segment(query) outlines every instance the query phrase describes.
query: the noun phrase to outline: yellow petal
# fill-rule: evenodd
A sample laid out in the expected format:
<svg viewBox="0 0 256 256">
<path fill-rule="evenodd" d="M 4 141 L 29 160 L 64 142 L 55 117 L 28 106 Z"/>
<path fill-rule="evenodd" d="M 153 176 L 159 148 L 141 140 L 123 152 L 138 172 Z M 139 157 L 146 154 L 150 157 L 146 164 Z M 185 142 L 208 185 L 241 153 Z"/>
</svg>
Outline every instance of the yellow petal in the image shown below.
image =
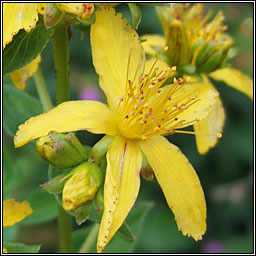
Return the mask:
<svg viewBox="0 0 256 256">
<path fill-rule="evenodd" d="M 93 61 L 94 66 L 99 76 L 99 83 L 107 98 L 110 108 L 115 108 L 120 101 L 120 98 L 124 96 L 124 94 L 127 82 L 127 72 L 129 56 L 131 52 L 128 76 L 128 80 L 132 81 L 136 73 L 137 77 L 143 70 L 144 66 L 144 52 L 139 40 L 138 35 L 125 20 L 120 13 L 116 14 L 114 8 L 102 7 L 96 12 L 96 22 L 91 27 L 91 42 Z"/>
<path fill-rule="evenodd" d="M 224 81 L 226 84 L 241 92 L 245 94 L 252 100 L 253 100 L 253 81 L 247 76 L 243 74 L 239 71 L 235 69 L 231 68 L 223 68 L 225 69 L 220 69 L 213 72 L 209 74 L 210 77 L 216 80 Z"/>
<path fill-rule="evenodd" d="M 6 248 L 3 247 L 3 253 L 8 253 Z"/>
<path fill-rule="evenodd" d="M 3 202 L 3 227 L 6 227 L 11 226 L 18 222 L 19 222 L 25 218 L 26 217 L 30 215 L 33 211 L 30 206 L 30 204 L 26 201 L 21 202 L 21 203 L 16 200 L 12 199 L 11 199 Z"/>
<path fill-rule="evenodd" d="M 162 189 L 168 204 L 170 208 L 173 212 L 179 229 L 185 235 L 192 236 L 196 241 L 201 239 L 206 230 L 206 205 L 204 195 L 198 176 L 188 160 L 176 146 L 168 142 L 168 140 L 163 137 L 159 136 L 140 142 L 140 146 L 153 170 L 156 177 Z"/>
<path fill-rule="evenodd" d="M 10 73 L 10 75 L 14 83 L 18 89 L 23 90 L 25 89 L 27 80 L 37 71 L 38 65 L 41 61 L 41 59 L 40 54 L 39 56 L 27 65 L 24 67 L 16 71 Z"/>
<path fill-rule="evenodd" d="M 195 123 L 200 120 L 204 119 L 208 115 L 216 101 L 216 97 L 218 96 L 218 93 L 210 83 L 186 83 L 188 84 L 181 85 L 179 89 L 171 95 L 171 99 L 166 103 L 166 108 L 167 110 L 171 109 L 176 112 L 175 118 L 176 120 L 175 122 L 171 122 L 166 128 L 173 129 L 186 127 Z M 172 90 L 172 85 L 167 85 L 161 89 L 161 93 L 154 98 L 154 102 L 152 105 L 160 102 L 162 97 L 166 97 Z"/>
<path fill-rule="evenodd" d="M 214 147 L 221 135 L 224 124 L 225 118 L 225 114 L 223 106 L 221 101 L 219 97 L 218 96 L 216 102 L 214 105 L 209 115 L 203 120 L 199 122 L 194 124 L 194 130 L 196 133 L 195 137 L 198 151 L 201 154 L 205 154 L 210 148 Z"/>
<path fill-rule="evenodd" d="M 136 143 L 132 141 L 127 141 L 121 137 L 116 137 L 116 138 L 109 147 L 107 155 L 107 166 L 105 183 L 104 188 L 104 210 L 99 231 L 97 247 L 98 252 L 102 252 L 107 244 L 121 226 L 135 202 L 139 191 L 140 183 L 140 170 L 142 162 L 142 154 Z"/>
<path fill-rule="evenodd" d="M 146 53 L 150 55 L 155 56 L 159 50 L 163 49 L 165 46 L 165 38 L 163 36 L 155 35 L 143 35 L 142 37 L 141 35 L 142 45 Z M 147 41 L 144 41 L 145 40 Z"/>
<path fill-rule="evenodd" d="M 19 126 L 14 141 L 15 147 L 19 147 L 34 139 L 38 138 L 42 136 L 46 136 L 50 131 L 55 131 L 60 133 L 81 130 L 86 130 L 90 132 L 98 134 L 116 135 L 116 121 L 114 113 L 104 104 L 100 102 L 92 101 L 80 101 L 73 101 L 65 102 L 59 105 L 53 109 L 47 112 L 31 118 L 23 124 Z"/>
<path fill-rule="evenodd" d="M 44 15 L 46 8 L 47 3 L 38 3 L 37 5 L 38 13 L 41 13 L 39 14 Z"/>
<path fill-rule="evenodd" d="M 25 29 L 27 33 L 28 32 L 33 28 L 35 27 L 38 20 L 38 11 L 37 7 L 38 7 L 36 3 L 4 3 L 3 6 L 3 48 L 12 41 L 14 35 L 15 35 L 20 31 L 18 30 Z"/>
</svg>

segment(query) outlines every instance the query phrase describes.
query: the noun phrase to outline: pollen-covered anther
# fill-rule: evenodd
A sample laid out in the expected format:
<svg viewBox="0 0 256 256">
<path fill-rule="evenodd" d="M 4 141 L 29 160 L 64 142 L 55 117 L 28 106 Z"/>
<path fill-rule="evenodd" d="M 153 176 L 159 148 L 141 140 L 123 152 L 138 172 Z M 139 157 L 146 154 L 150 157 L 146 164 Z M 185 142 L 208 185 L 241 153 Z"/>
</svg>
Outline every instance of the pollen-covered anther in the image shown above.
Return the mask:
<svg viewBox="0 0 256 256">
<path fill-rule="evenodd" d="M 180 78 L 178 78 L 177 81 L 178 84 L 181 85 L 184 83 L 184 79 Z"/>
</svg>

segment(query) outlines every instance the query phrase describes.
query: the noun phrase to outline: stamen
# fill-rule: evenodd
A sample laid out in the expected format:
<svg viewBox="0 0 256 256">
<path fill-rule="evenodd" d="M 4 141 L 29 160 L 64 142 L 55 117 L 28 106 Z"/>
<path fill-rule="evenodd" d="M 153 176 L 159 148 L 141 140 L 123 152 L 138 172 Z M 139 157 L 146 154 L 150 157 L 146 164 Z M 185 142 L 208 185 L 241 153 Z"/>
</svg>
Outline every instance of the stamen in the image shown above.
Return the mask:
<svg viewBox="0 0 256 256">
<path fill-rule="evenodd" d="M 215 134 L 199 133 L 198 133 L 191 131 L 174 130 L 173 130 L 174 133 L 186 134 L 195 135 L 200 135 L 209 136 L 213 136 L 218 138 L 222 138 L 222 133 L 219 132 Z"/>
</svg>

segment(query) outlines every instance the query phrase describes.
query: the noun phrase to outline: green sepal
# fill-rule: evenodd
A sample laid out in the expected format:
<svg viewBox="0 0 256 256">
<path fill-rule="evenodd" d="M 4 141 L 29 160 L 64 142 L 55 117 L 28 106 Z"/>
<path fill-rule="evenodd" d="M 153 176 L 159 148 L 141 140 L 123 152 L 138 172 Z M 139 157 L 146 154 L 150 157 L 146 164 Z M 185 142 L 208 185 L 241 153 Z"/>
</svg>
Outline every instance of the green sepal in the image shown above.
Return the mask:
<svg viewBox="0 0 256 256">
<path fill-rule="evenodd" d="M 95 203 L 97 208 L 96 211 L 99 212 L 103 211 L 104 209 L 104 203 L 102 187 L 98 190 L 98 191 L 95 198 Z"/>
<path fill-rule="evenodd" d="M 47 3 L 46 8 L 44 15 L 44 22 L 46 29 L 50 29 L 52 27 L 56 26 L 61 20 L 64 15 L 57 7 L 55 3 Z"/>
<path fill-rule="evenodd" d="M 212 72 L 220 67 L 222 63 L 223 53 L 220 51 L 213 53 L 203 64 L 203 65 L 198 68 L 198 73 L 208 73 Z"/>
<path fill-rule="evenodd" d="M 99 163 L 101 158 L 105 155 L 107 151 L 109 146 L 113 140 L 114 138 L 113 136 L 105 135 L 103 138 L 94 145 L 90 153 L 89 160 L 89 161 L 97 163 Z"/>
<path fill-rule="evenodd" d="M 206 42 L 205 44 L 199 53 L 196 59 L 196 66 L 199 67 L 201 66 L 203 62 L 205 62 L 207 58 L 212 51 L 215 45 L 215 42 L 213 41 L 209 42 Z"/>
<path fill-rule="evenodd" d="M 40 185 L 40 187 L 41 187 L 48 192 L 51 193 L 57 194 L 62 193 L 63 188 L 67 179 L 73 174 L 67 174 L 66 172 L 56 176 L 45 183 Z"/>
<path fill-rule="evenodd" d="M 79 226 L 80 225 L 86 221 L 90 215 L 92 204 L 91 206 L 91 202 L 86 204 L 85 204 L 75 210 L 75 216 L 76 222 Z"/>
<path fill-rule="evenodd" d="M 138 27 L 141 21 L 141 11 L 139 6 L 135 3 L 127 3 L 131 13 L 132 17 L 133 28 L 136 29 L 138 29 Z"/>
</svg>

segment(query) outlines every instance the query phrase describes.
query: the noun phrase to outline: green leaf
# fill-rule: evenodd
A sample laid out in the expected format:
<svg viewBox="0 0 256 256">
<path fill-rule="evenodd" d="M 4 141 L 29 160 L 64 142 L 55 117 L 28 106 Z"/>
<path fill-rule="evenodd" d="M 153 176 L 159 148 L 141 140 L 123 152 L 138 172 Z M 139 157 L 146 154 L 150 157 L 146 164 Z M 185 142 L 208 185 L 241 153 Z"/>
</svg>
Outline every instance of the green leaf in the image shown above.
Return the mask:
<svg viewBox="0 0 256 256">
<path fill-rule="evenodd" d="M 132 231 L 131 230 L 131 229 L 125 221 L 118 231 L 118 233 L 121 237 L 130 242 L 135 242 L 136 238 Z"/>
<path fill-rule="evenodd" d="M 19 90 L 15 87 L 10 85 L 4 85 L 3 90 L 3 126 L 6 131 L 10 136 L 14 136 L 17 130 L 18 126 L 31 117 L 39 114 L 43 112 L 42 104 L 37 100 L 26 93 Z"/>
<path fill-rule="evenodd" d="M 88 218 L 90 214 L 91 210 L 91 203 L 87 204 L 86 204 L 82 206 L 75 210 L 75 214 L 76 222 L 79 226 L 80 225 L 85 222 Z"/>
<path fill-rule="evenodd" d="M 29 63 L 39 55 L 43 50 L 48 42 L 54 31 L 53 27 L 47 31 L 41 18 L 36 27 L 32 31 L 28 33 L 24 30 L 20 30 L 18 34 L 16 35 L 11 43 L 7 45 L 3 52 L 3 75 L 7 73 L 12 72 L 19 69 L 23 67 Z"/>
<path fill-rule="evenodd" d="M 40 249 L 41 245 L 34 245 L 30 246 L 23 244 L 19 243 L 15 243 L 3 242 L 3 247 L 6 248 L 8 253 L 38 253 Z"/>
<path fill-rule="evenodd" d="M 137 4 L 133 3 L 127 3 L 128 5 L 132 16 L 133 28 L 138 29 L 138 27 L 141 21 L 141 12 L 140 8 Z"/>
<path fill-rule="evenodd" d="M 49 194 L 45 191 L 39 188 L 37 188 L 28 196 L 23 199 L 27 201 L 30 203 L 32 210 L 33 208 L 33 213 L 21 222 L 20 225 L 34 224 L 43 223 L 51 220 L 55 218 L 56 218 L 58 210 L 56 200 L 55 202 L 54 196 Z"/>
</svg>

